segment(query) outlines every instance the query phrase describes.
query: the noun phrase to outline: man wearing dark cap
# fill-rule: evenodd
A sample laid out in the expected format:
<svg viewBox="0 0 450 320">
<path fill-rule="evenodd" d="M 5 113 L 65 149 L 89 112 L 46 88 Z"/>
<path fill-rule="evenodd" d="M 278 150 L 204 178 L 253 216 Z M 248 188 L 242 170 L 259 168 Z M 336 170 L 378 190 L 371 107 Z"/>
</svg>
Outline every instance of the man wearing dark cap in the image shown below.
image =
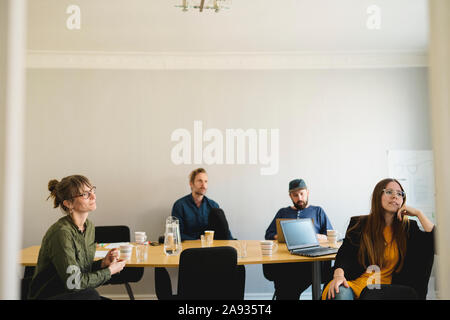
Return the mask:
<svg viewBox="0 0 450 320">
<path fill-rule="evenodd" d="M 312 218 L 315 228 L 319 238 L 326 238 L 327 230 L 333 229 L 331 224 L 325 212 L 321 207 L 309 205 L 308 201 L 309 195 L 309 191 L 304 180 L 302 179 L 294 179 L 289 184 L 289 195 L 294 205 L 280 209 L 266 231 L 265 238 L 267 240 L 277 239 L 276 230 L 276 219 L 281 218 L 285 219 L 308 218 Z"/>
<path fill-rule="evenodd" d="M 308 203 L 309 191 L 303 179 L 294 179 L 289 184 L 289 195 L 292 201 L 293 205 L 279 210 L 266 231 L 265 240 L 277 240 L 276 220 L 280 218 L 283 219 L 312 218 L 318 239 L 326 239 L 327 230 L 332 230 L 333 228 L 324 210 L 319 206 L 313 206 Z M 312 281 L 312 268 L 311 263 L 287 263 L 285 264 L 263 265 L 264 275 L 270 280 L 274 280 L 275 290 L 277 300 L 298 300 L 302 292 L 310 286 Z M 331 266 L 330 262 L 322 263 L 322 279 L 324 283 L 331 273 Z"/>
</svg>

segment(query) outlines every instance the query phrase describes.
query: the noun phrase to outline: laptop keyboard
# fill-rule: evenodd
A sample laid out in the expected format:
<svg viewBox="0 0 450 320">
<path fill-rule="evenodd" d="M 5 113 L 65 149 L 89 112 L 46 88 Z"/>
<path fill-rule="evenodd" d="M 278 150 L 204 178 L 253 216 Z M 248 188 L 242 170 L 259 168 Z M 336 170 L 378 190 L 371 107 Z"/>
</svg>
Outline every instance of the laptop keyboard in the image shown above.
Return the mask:
<svg viewBox="0 0 450 320">
<path fill-rule="evenodd" d="M 306 249 L 295 251 L 292 253 L 299 255 L 310 257 L 320 256 L 324 255 L 333 254 L 337 252 L 337 249 L 333 248 L 332 248 L 318 247 L 320 248 Z"/>
</svg>

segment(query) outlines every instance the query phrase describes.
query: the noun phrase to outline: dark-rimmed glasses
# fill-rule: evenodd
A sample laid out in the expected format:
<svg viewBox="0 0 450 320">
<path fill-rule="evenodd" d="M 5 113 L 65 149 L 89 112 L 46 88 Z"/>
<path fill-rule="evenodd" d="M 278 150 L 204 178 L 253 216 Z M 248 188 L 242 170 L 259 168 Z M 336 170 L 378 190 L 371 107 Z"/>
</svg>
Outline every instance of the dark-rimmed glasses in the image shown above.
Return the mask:
<svg viewBox="0 0 450 320">
<path fill-rule="evenodd" d="M 89 199 L 91 196 L 91 194 L 95 194 L 96 192 L 96 186 L 93 186 L 90 190 L 82 193 L 73 197 L 74 198 L 79 197 L 83 197 L 85 199 Z"/>
</svg>

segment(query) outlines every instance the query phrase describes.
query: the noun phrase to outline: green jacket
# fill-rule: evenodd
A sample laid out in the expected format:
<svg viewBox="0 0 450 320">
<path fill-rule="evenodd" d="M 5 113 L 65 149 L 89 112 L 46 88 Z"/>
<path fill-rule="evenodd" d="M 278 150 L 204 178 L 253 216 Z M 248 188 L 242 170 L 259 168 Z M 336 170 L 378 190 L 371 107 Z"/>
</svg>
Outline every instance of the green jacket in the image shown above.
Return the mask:
<svg viewBox="0 0 450 320">
<path fill-rule="evenodd" d="M 80 290 L 97 287 L 108 281 L 111 277 L 109 269 L 105 268 L 101 269 L 101 260 L 94 261 L 96 248 L 95 237 L 95 228 L 92 222 L 86 219 L 85 226 L 85 231 L 81 232 L 73 222 L 69 216 L 65 216 L 50 227 L 43 238 L 39 254 L 37 266 L 30 286 L 29 295 L 29 299 L 43 299 Z"/>
</svg>

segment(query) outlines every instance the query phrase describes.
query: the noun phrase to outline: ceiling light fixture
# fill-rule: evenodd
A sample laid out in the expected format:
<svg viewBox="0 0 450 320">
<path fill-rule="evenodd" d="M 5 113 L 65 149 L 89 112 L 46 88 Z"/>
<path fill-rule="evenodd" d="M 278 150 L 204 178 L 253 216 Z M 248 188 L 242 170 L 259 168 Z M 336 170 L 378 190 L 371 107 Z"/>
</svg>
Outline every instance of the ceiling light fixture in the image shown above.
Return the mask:
<svg viewBox="0 0 450 320">
<path fill-rule="evenodd" d="M 180 7 L 185 12 L 189 11 L 189 8 L 197 9 L 201 12 L 203 12 L 203 9 L 210 9 L 216 11 L 214 12 L 218 12 L 223 9 L 230 9 L 232 0 L 181 0 L 181 5 L 175 5 L 175 7 Z"/>
</svg>

